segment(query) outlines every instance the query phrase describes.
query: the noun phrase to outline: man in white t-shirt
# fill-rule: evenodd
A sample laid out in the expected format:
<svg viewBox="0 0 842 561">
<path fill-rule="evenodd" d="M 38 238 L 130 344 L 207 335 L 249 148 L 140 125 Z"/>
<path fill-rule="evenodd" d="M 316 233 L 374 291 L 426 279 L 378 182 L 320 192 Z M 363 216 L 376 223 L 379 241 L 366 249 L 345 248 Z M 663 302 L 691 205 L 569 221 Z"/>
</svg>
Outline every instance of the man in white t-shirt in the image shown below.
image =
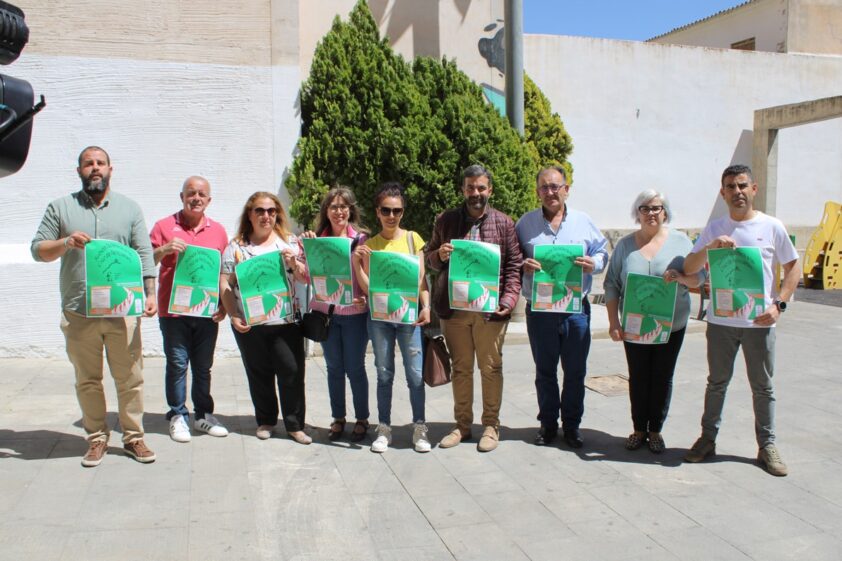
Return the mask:
<svg viewBox="0 0 842 561">
<path fill-rule="evenodd" d="M 702 232 L 684 263 L 685 274 L 694 274 L 704 267 L 708 257 L 708 249 L 757 247 L 762 261 L 763 285 L 763 304 L 750 302 L 732 311 L 714 309 L 714 297 L 709 305 L 707 332 L 707 355 L 709 368 L 702 425 L 702 434 L 684 458 L 689 462 L 699 462 L 715 453 L 715 441 L 720 425 L 726 390 L 731 379 L 737 351 L 742 347 L 753 397 L 756 439 L 759 447 L 758 460 L 772 475 L 785 476 L 788 471 L 775 446 L 774 408 L 775 402 L 773 382 L 774 367 L 775 323 L 786 309 L 786 304 L 797 287 L 800 271 L 797 265 L 798 255 L 781 221 L 754 209 L 753 202 L 757 189 L 750 167 L 742 165 L 732 165 L 722 173 L 720 194 L 730 210 L 728 216 L 711 221 Z M 774 286 L 774 264 L 781 264 L 783 279 L 779 294 Z M 717 295 L 725 301 L 738 291 L 723 291 Z"/>
</svg>

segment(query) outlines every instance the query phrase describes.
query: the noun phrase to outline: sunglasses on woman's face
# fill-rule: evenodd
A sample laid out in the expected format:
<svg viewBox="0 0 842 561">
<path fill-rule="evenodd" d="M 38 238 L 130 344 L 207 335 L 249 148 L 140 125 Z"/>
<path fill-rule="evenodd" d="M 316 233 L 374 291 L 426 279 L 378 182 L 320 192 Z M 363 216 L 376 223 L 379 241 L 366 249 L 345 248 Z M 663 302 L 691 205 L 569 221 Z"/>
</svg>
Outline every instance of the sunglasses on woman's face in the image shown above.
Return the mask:
<svg viewBox="0 0 842 561">
<path fill-rule="evenodd" d="M 273 207 L 267 208 L 257 207 L 253 207 L 253 212 L 259 216 L 266 214 L 270 217 L 273 217 L 277 215 L 277 208 Z"/>
<path fill-rule="evenodd" d="M 399 217 L 403 214 L 404 210 L 403 208 L 398 208 L 382 207 L 382 205 L 379 209 L 381 216 L 392 216 Z"/>
</svg>

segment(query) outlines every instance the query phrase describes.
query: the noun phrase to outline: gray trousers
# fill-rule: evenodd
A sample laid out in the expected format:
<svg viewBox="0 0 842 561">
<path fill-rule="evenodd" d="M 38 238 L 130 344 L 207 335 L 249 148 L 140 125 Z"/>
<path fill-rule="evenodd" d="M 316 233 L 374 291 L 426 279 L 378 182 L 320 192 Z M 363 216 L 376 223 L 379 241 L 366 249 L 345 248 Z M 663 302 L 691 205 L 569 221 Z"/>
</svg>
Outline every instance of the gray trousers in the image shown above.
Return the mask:
<svg viewBox="0 0 842 561">
<path fill-rule="evenodd" d="M 742 345 L 748 379 L 752 391 L 757 443 L 761 448 L 775 441 L 774 417 L 775 401 L 773 384 L 775 335 L 775 328 L 741 328 L 725 326 L 708 323 L 706 332 L 709 373 L 706 390 L 704 411 L 701 423 L 703 436 L 714 441 L 719 430 L 726 391 L 733 375 L 734 362 L 738 351 Z"/>
</svg>

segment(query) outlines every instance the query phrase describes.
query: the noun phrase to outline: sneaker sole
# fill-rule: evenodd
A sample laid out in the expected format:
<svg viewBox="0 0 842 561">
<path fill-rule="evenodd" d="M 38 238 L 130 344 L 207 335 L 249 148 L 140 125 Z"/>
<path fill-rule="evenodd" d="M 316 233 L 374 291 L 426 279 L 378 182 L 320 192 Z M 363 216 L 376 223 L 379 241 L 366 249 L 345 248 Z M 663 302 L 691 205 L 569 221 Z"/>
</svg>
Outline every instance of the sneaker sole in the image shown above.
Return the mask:
<svg viewBox="0 0 842 561">
<path fill-rule="evenodd" d="M 192 436 L 188 435 L 185 439 L 185 437 L 178 437 L 174 435 L 171 434 L 170 437 L 174 442 L 183 443 L 187 443 L 191 441 L 192 437 Z"/>
<path fill-rule="evenodd" d="M 142 457 L 137 456 L 136 454 L 128 450 L 124 449 L 124 453 L 136 461 L 140 463 L 153 463 L 156 459 L 156 455 L 153 454 L 152 456 Z"/>
<path fill-rule="evenodd" d="M 785 471 L 774 470 L 769 467 L 762 459 L 758 456 L 757 461 L 761 468 L 762 468 L 770 474 L 777 477 L 784 477 L 788 475 L 788 469 L 783 470 Z"/>
<path fill-rule="evenodd" d="M 229 434 L 229 432 L 219 433 L 220 432 L 215 433 L 210 431 L 200 431 L 213 437 L 220 438 L 227 437 Z"/>
<path fill-rule="evenodd" d="M 95 467 L 101 464 L 104 458 L 104 456 L 98 460 L 85 460 L 84 457 L 81 461 L 81 465 L 84 467 Z"/>
</svg>

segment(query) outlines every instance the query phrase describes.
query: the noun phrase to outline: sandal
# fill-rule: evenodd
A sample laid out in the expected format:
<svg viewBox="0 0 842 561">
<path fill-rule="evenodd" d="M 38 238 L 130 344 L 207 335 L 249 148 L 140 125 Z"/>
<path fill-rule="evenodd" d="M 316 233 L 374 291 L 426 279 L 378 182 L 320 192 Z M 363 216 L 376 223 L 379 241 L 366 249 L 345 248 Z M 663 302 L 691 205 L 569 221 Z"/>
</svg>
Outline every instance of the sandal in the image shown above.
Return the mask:
<svg viewBox="0 0 842 561">
<path fill-rule="evenodd" d="M 369 422 L 366 420 L 356 420 L 353 430 L 350 436 L 350 440 L 353 442 L 358 442 L 362 440 L 366 437 L 367 432 L 369 428 Z"/>
<path fill-rule="evenodd" d="M 343 435 L 346 422 L 345 419 L 334 419 L 333 423 L 331 423 L 329 430 L 328 437 L 330 441 L 335 441 L 340 439 Z"/>
<path fill-rule="evenodd" d="M 625 448 L 628 450 L 636 450 L 640 448 L 646 441 L 646 434 L 640 434 L 635 432 L 635 433 L 630 434 L 625 444 Z"/>
<path fill-rule="evenodd" d="M 652 453 L 659 454 L 665 451 L 665 443 L 663 439 L 659 433 L 650 433 L 649 438 L 649 448 Z"/>
</svg>

